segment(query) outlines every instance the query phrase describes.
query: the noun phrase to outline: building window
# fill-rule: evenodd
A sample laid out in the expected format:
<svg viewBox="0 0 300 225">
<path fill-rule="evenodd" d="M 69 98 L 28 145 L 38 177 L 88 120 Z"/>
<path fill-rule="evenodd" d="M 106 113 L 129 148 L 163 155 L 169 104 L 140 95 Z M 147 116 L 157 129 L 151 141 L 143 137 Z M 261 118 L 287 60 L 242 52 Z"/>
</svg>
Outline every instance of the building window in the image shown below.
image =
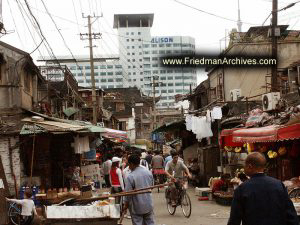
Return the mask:
<svg viewBox="0 0 300 225">
<path fill-rule="evenodd" d="M 173 52 L 171 50 L 167 50 L 166 53 L 167 54 L 171 54 Z"/>
<path fill-rule="evenodd" d="M 113 79 L 108 79 L 108 82 L 113 82 Z"/>
<path fill-rule="evenodd" d="M 146 54 L 149 54 L 149 51 L 145 51 L 142 53 Z"/>
<path fill-rule="evenodd" d="M 153 62 L 154 61 L 157 61 L 158 59 L 158 57 L 152 57 Z"/>
<path fill-rule="evenodd" d="M 168 83 L 168 86 L 174 86 L 174 84 L 172 83 Z"/>
<path fill-rule="evenodd" d="M 114 73 L 116 74 L 114 75 L 122 75 L 122 71 L 118 71 Z"/>
<path fill-rule="evenodd" d="M 132 66 L 128 66 L 128 69 L 132 68 L 130 67 Z"/>
<path fill-rule="evenodd" d="M 134 42 L 134 39 L 131 39 L 132 42 Z"/>
<path fill-rule="evenodd" d="M 101 85 L 101 88 L 106 89 L 108 87 L 105 85 Z"/>
<path fill-rule="evenodd" d="M 157 48 L 157 44 L 152 44 L 151 47 L 155 48 L 156 46 Z"/>
<path fill-rule="evenodd" d="M 171 44 L 166 44 L 166 47 L 171 47 Z"/>
<path fill-rule="evenodd" d="M 122 82 L 123 80 L 123 78 L 116 78 L 116 82 Z"/>
<path fill-rule="evenodd" d="M 101 82 L 106 82 L 108 80 L 104 79 L 101 79 Z"/>
<path fill-rule="evenodd" d="M 141 32 L 138 32 L 138 35 L 141 35 Z"/>
<path fill-rule="evenodd" d="M 182 46 L 178 43 L 175 43 L 174 42 L 173 47 L 179 47 Z"/>
<path fill-rule="evenodd" d="M 152 53 L 153 54 L 158 54 L 158 51 L 157 50 L 153 50 Z"/>
<path fill-rule="evenodd" d="M 140 79 L 140 81 L 143 81 L 143 79 Z"/>
<path fill-rule="evenodd" d="M 175 86 L 182 86 L 182 83 L 175 83 Z"/>
<path fill-rule="evenodd" d="M 135 62 L 135 59 L 132 59 L 133 62 Z"/>
<path fill-rule="evenodd" d="M 82 73 L 78 73 L 77 76 L 83 76 L 83 74 Z"/>
<path fill-rule="evenodd" d="M 133 72 L 133 75 L 136 75 L 136 72 Z"/>
<path fill-rule="evenodd" d="M 167 70 L 167 73 L 173 73 L 173 70 Z"/>
<path fill-rule="evenodd" d="M 140 64 L 140 68 L 143 68 L 142 64 L 141 66 Z"/>
<path fill-rule="evenodd" d="M 131 32 L 131 35 L 134 35 L 134 32 Z"/>
<path fill-rule="evenodd" d="M 114 67 L 111 65 L 107 65 L 107 69 L 112 69 Z"/>
<path fill-rule="evenodd" d="M 158 64 L 152 64 L 152 67 L 158 67 Z"/>
<path fill-rule="evenodd" d="M 158 70 L 153 70 L 152 74 L 153 73 L 154 74 L 158 74 Z"/>
<path fill-rule="evenodd" d="M 177 88 L 176 93 L 182 93 L 182 89 L 178 89 Z"/>
<path fill-rule="evenodd" d="M 150 75 L 151 73 L 151 71 L 144 71 L 145 76 L 146 75 Z"/>
<path fill-rule="evenodd" d="M 182 78 L 182 76 L 175 76 L 176 81 L 177 80 L 181 80 Z"/>
<path fill-rule="evenodd" d="M 108 88 L 114 88 L 114 85 L 108 85 Z"/>
<path fill-rule="evenodd" d="M 127 42 L 129 42 L 129 39 L 126 39 Z"/>
<path fill-rule="evenodd" d="M 136 68 L 135 64 L 134 66 L 133 64 L 133 68 Z"/>
<path fill-rule="evenodd" d="M 85 69 L 90 69 L 90 66 L 85 66 Z"/>
<path fill-rule="evenodd" d="M 130 46 L 127 46 L 127 49 L 130 49 Z"/>
<path fill-rule="evenodd" d="M 160 77 L 161 80 L 166 80 L 166 77 Z"/>
<path fill-rule="evenodd" d="M 140 62 L 142 62 L 142 59 L 139 59 Z"/>
<path fill-rule="evenodd" d="M 140 72 L 140 75 L 143 75 L 143 72 Z"/>
<path fill-rule="evenodd" d="M 145 62 L 150 62 L 150 57 L 145 57 L 143 58 Z"/>
<path fill-rule="evenodd" d="M 142 52 L 139 52 L 139 55 L 142 55 Z"/>
<path fill-rule="evenodd" d="M 136 55 L 135 54 L 133 51 L 132 55 Z"/>
<path fill-rule="evenodd" d="M 118 69 L 123 67 L 121 66 L 123 65 L 115 65 L 115 68 L 119 68 Z"/>
<path fill-rule="evenodd" d="M 136 47 L 132 46 L 132 50 L 133 49 Z"/>
<path fill-rule="evenodd" d="M 130 59 L 127 59 L 128 62 L 130 62 Z"/>
<path fill-rule="evenodd" d="M 100 75 L 104 76 L 105 74 L 106 76 L 106 72 L 100 72 Z"/>
<path fill-rule="evenodd" d="M 130 55 L 130 53 L 127 53 L 127 55 Z"/>
<path fill-rule="evenodd" d="M 165 54 L 165 51 L 163 50 L 159 50 L 159 54 Z"/>
<path fill-rule="evenodd" d="M 113 72 L 107 72 L 107 75 L 113 75 Z"/>
<path fill-rule="evenodd" d="M 116 85 L 116 88 L 123 88 L 123 85 Z"/>
<path fill-rule="evenodd" d="M 171 77 L 168 77 L 168 80 L 173 80 L 173 76 L 169 76 Z"/>
<path fill-rule="evenodd" d="M 88 73 L 85 73 L 86 76 L 90 76 L 92 74 Z"/>
<path fill-rule="evenodd" d="M 165 47 L 165 45 L 163 44 L 159 44 L 159 47 Z"/>
<path fill-rule="evenodd" d="M 76 70 L 76 66 L 72 66 L 71 65 L 70 70 Z"/>
<path fill-rule="evenodd" d="M 160 74 L 165 74 L 166 72 L 166 70 L 160 70 Z"/>
<path fill-rule="evenodd" d="M 143 48 L 149 48 L 149 44 L 143 44 Z"/>
<path fill-rule="evenodd" d="M 106 69 L 106 66 L 105 65 L 101 65 L 100 68 L 101 69 Z"/>
<path fill-rule="evenodd" d="M 150 64 L 144 64 L 144 68 L 150 68 L 151 67 Z"/>
</svg>

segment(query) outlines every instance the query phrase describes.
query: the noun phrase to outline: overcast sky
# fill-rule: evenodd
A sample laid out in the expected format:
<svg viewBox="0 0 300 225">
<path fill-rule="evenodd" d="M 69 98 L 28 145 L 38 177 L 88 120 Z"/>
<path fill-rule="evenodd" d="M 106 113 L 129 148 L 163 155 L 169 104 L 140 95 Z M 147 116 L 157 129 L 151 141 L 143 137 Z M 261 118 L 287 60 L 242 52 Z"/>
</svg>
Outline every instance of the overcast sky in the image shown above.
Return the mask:
<svg viewBox="0 0 300 225">
<path fill-rule="evenodd" d="M 225 44 L 224 37 L 233 28 L 237 28 L 235 20 L 237 20 L 237 5 L 238 0 L 120 0 L 43 0 L 49 12 L 54 20 L 64 39 L 64 42 L 51 19 L 47 13 L 41 0 L 27 0 L 33 13 L 40 24 L 41 29 L 56 56 L 63 55 L 71 55 L 70 51 L 75 55 L 88 55 L 87 41 L 80 41 L 79 33 L 87 33 L 87 18 L 82 18 L 82 14 L 104 15 L 93 23 L 93 32 L 102 32 L 102 39 L 95 41 L 95 55 L 106 54 L 118 54 L 117 31 L 113 28 L 113 14 L 148 13 L 154 13 L 154 22 L 151 31 L 152 36 L 171 36 L 175 35 L 190 36 L 195 38 L 198 51 L 220 51 L 220 39 L 223 49 Z M 2 36 L 1 40 L 27 52 L 32 52 L 42 40 L 30 21 L 32 18 L 28 13 L 24 0 L 2 0 L 3 8 L 3 22 L 5 27 L 9 34 Z M 250 26 L 254 26 L 261 25 L 271 11 L 272 5 L 272 0 L 240 0 L 241 18 L 243 22 L 242 31 L 247 31 Z M 285 11 L 279 12 L 279 24 L 285 24 L 289 25 L 289 29 L 300 29 L 300 3 Z M 43 43 L 32 55 L 35 60 L 42 55 L 50 56 Z M 279 0 L 279 9 L 295 1 L 289 0 Z M 213 16 L 201 11 L 217 15 Z M 199 76 L 198 82 L 203 79 Z M 269 20 L 265 24 L 271 24 Z M 181 2 L 189 6 L 178 3 Z"/>
</svg>

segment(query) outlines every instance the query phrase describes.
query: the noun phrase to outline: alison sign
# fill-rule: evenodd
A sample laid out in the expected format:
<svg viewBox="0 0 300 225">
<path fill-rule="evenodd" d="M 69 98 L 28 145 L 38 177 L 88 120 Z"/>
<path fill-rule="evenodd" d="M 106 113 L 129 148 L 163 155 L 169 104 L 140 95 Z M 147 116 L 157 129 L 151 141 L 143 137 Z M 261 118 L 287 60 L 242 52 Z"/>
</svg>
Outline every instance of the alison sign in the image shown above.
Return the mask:
<svg viewBox="0 0 300 225">
<path fill-rule="evenodd" d="M 153 39 L 152 37 L 151 43 L 171 43 L 173 42 L 173 38 L 171 37 L 154 37 Z"/>
</svg>

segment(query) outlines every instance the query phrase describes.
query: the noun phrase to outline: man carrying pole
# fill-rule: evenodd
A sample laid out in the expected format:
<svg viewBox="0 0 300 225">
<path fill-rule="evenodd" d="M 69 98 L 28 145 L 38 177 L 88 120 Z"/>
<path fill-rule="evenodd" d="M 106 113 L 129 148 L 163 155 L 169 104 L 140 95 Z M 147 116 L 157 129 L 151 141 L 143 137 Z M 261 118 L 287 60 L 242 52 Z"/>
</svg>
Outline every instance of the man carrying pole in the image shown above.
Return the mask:
<svg viewBox="0 0 300 225">
<path fill-rule="evenodd" d="M 138 195 L 126 196 L 124 200 L 125 203 L 123 211 L 126 212 L 128 208 L 130 212 L 132 220 L 133 225 L 155 225 L 154 219 L 153 206 L 152 195 L 150 191 L 149 193 L 139 194 Z M 135 154 L 129 156 L 128 161 L 129 167 L 131 172 L 125 181 L 125 191 L 129 191 L 151 187 L 153 184 L 153 177 L 150 171 L 140 166 L 140 157 Z"/>
</svg>

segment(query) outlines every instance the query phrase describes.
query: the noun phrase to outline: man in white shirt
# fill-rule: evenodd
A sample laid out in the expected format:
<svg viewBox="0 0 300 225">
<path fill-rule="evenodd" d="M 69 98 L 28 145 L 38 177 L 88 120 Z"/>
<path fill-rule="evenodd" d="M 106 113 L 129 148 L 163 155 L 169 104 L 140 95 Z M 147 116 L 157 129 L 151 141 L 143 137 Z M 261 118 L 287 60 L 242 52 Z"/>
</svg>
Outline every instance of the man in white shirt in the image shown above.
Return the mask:
<svg viewBox="0 0 300 225">
<path fill-rule="evenodd" d="M 106 187 L 109 188 L 111 187 L 110 179 L 109 176 L 112 163 L 112 155 L 110 154 L 107 155 L 107 159 L 103 164 L 103 171 Z"/>
</svg>

